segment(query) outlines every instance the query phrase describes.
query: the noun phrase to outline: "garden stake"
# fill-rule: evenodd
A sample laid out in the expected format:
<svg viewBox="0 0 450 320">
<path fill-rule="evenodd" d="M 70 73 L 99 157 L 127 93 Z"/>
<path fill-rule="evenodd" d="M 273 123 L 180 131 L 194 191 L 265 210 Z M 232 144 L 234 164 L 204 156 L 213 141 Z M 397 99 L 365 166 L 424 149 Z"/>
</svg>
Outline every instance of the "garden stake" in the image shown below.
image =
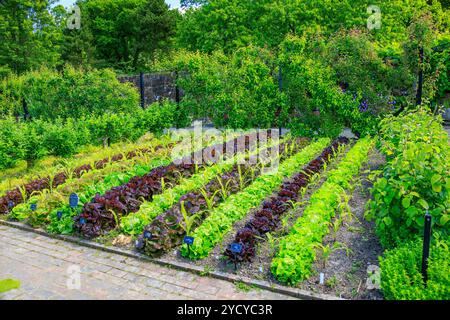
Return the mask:
<svg viewBox="0 0 450 320">
<path fill-rule="evenodd" d="M 189 236 L 185 236 L 184 239 L 184 243 L 187 244 L 188 250 L 188 254 L 190 254 L 190 247 L 193 243 L 194 242 L 194 238 Z"/>
<path fill-rule="evenodd" d="M 424 237 L 423 247 L 422 268 L 422 275 L 426 286 L 428 279 L 428 263 L 430 247 L 431 235 L 431 226 L 432 216 L 428 213 L 428 209 L 425 216 Z"/>
</svg>

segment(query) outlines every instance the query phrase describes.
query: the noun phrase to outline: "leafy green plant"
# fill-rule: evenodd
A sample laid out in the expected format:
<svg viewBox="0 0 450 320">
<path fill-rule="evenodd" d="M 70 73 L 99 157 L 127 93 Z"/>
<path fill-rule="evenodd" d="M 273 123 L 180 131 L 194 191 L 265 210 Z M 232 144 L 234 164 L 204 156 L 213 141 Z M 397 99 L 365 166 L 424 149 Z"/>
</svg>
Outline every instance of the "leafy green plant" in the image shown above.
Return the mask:
<svg viewBox="0 0 450 320">
<path fill-rule="evenodd" d="M 302 216 L 296 221 L 289 234 L 281 239 L 278 253 L 272 261 L 271 270 L 274 276 L 281 281 L 290 284 L 296 284 L 310 276 L 312 273 L 312 267 L 313 263 L 316 259 L 316 248 L 321 247 L 323 238 L 329 231 L 329 224 L 331 220 L 335 215 L 336 208 L 341 200 L 341 196 L 349 186 L 352 179 L 359 171 L 362 166 L 368 158 L 368 154 L 375 142 L 369 138 L 365 138 L 358 141 L 354 147 L 347 153 L 336 169 L 329 171 L 327 179 L 323 185 L 310 197 L 309 204 L 305 209 Z M 331 248 L 326 248 L 327 254 L 330 252 Z"/>
<path fill-rule="evenodd" d="M 192 227 L 194 226 L 195 222 L 195 221 L 201 214 L 200 212 L 196 214 L 192 215 L 189 215 L 186 210 L 184 202 L 181 202 L 181 213 L 183 217 L 183 223 L 181 223 L 181 226 L 185 232 L 185 234 L 189 236 L 191 233 Z"/>
<path fill-rule="evenodd" d="M 6 279 L 4 280 L 0 280 L 0 293 L 3 293 L 11 290 L 18 289 L 20 286 L 20 281 L 12 279 Z"/>
<path fill-rule="evenodd" d="M 373 198 L 367 205 L 366 218 L 375 220 L 377 232 L 383 245 L 389 247 L 414 238 L 423 232 L 425 211 L 429 211 L 433 218 L 433 232 L 438 233 L 449 234 L 450 218 L 450 164 L 448 160 L 450 155 L 450 150 L 447 133 L 443 130 L 440 117 L 434 116 L 424 109 L 413 112 L 408 112 L 397 118 L 389 117 L 381 122 L 382 150 L 388 161 L 383 170 L 382 175 L 375 183 L 371 191 Z"/>
<path fill-rule="evenodd" d="M 443 241 L 434 241 L 430 249 L 430 254 L 428 272 L 428 281 L 425 286 L 421 272 L 422 256 L 422 241 L 418 240 L 408 242 L 394 249 L 386 251 L 380 260 L 381 274 L 381 288 L 386 299 L 393 300 L 446 300 L 450 299 L 450 243 L 447 239 Z"/>
<path fill-rule="evenodd" d="M 285 177 L 291 176 L 294 173 L 303 165 L 308 162 L 321 150 L 329 143 L 329 139 L 324 138 L 306 147 L 301 151 L 281 164 L 277 171 L 259 177 L 249 186 L 242 191 L 229 197 L 212 211 L 199 228 L 196 229 L 193 234 L 196 240 L 188 252 L 186 245 L 182 247 L 181 252 L 183 256 L 196 260 L 204 258 L 208 255 L 215 245 L 219 243 L 235 222 L 242 218 L 252 208 L 256 207 L 278 187 Z"/>
</svg>

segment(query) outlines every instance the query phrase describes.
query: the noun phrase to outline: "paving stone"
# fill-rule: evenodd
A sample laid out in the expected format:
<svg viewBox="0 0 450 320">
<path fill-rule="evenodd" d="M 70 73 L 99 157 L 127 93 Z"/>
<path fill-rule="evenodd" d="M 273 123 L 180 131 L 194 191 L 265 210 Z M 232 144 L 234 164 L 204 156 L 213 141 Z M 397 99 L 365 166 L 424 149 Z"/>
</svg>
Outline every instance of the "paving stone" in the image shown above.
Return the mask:
<svg viewBox="0 0 450 320">
<path fill-rule="evenodd" d="M 17 299 L 22 300 L 55 300 L 126 299 L 136 300 L 159 299 L 211 299 L 215 300 L 252 299 L 293 299 L 283 295 L 264 290 L 252 291 L 248 293 L 236 292 L 235 285 L 229 282 L 208 277 L 201 277 L 195 274 L 161 266 L 157 264 L 78 245 L 60 240 L 48 238 L 34 233 L 7 227 L 0 226 L 0 273 L 3 278 L 14 278 L 21 281 L 21 288 L 0 295 L 0 299 L 11 300 Z M 68 268 L 75 265 L 80 267 L 80 290 L 72 290 L 68 287 L 71 277 L 77 276 Z"/>
</svg>

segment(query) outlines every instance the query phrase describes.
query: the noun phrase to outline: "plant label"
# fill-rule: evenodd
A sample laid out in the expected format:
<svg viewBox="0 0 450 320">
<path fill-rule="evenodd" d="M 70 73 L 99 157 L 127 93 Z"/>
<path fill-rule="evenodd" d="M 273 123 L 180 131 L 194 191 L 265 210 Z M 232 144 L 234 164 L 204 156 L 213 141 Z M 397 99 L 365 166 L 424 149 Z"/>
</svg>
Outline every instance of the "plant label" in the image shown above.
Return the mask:
<svg viewBox="0 0 450 320">
<path fill-rule="evenodd" d="M 63 215 L 63 212 L 62 211 L 58 211 L 57 214 L 58 221 L 59 219 L 60 221 Z"/>
<path fill-rule="evenodd" d="M 31 211 L 36 211 L 37 209 L 37 204 L 31 204 L 30 207 Z"/>
<path fill-rule="evenodd" d="M 232 253 L 238 254 L 242 252 L 242 244 L 236 243 L 232 243 L 230 247 Z"/>
<path fill-rule="evenodd" d="M 149 231 L 145 231 L 144 234 L 144 239 L 148 239 L 148 240 L 152 238 L 152 233 Z"/>
<path fill-rule="evenodd" d="M 189 236 L 185 236 L 184 239 L 184 243 L 188 245 L 192 245 L 194 242 L 194 238 Z"/>
<path fill-rule="evenodd" d="M 135 245 L 136 249 L 140 250 L 144 248 L 144 242 L 141 240 L 136 240 Z"/>
<path fill-rule="evenodd" d="M 72 193 L 69 198 L 69 204 L 72 209 L 76 208 L 78 206 L 79 198 L 77 194 L 73 193 Z"/>
<path fill-rule="evenodd" d="M 320 273 L 320 278 L 319 282 L 322 286 L 323 285 L 325 281 L 323 280 L 325 280 L 325 276 L 324 273 Z"/>
</svg>

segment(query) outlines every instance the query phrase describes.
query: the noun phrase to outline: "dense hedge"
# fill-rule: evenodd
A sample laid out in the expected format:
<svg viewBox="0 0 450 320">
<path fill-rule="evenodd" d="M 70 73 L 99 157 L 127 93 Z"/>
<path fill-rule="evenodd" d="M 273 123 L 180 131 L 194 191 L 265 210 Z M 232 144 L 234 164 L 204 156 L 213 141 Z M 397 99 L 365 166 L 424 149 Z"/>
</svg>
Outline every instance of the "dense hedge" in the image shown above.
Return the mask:
<svg viewBox="0 0 450 320">
<path fill-rule="evenodd" d="M 76 153 L 79 147 L 90 144 L 95 145 L 118 142 L 124 140 L 136 140 L 148 131 L 156 133 L 172 126 L 174 122 L 175 105 L 167 101 L 162 104 L 153 104 L 145 110 L 139 109 L 132 114 L 120 113 L 115 114 L 105 113 L 99 116 L 91 116 L 78 118 L 56 119 L 51 122 L 38 119 L 27 122 L 18 121 L 11 117 L 0 120 L 0 168 L 6 168 L 14 166 L 19 160 L 25 160 L 30 164 L 46 155 L 51 155 L 67 157 Z"/>
<path fill-rule="evenodd" d="M 381 269 L 381 285 L 385 298 L 391 300 L 450 300 L 450 240 L 445 240 L 435 241 L 430 250 L 430 254 L 427 284 L 425 286 L 421 272 L 422 256 L 422 242 L 418 241 L 410 242 L 395 249 L 386 252 L 380 263 Z"/>
<path fill-rule="evenodd" d="M 20 76 L 12 76 L 0 82 L 0 116 L 11 115 L 20 116 L 24 115 L 23 100 L 25 101 L 31 118 L 37 119 L 50 120 L 56 117 L 67 118 L 78 118 L 92 114 L 99 115 L 105 113 L 133 113 L 139 110 L 139 96 L 137 90 L 130 84 L 123 84 L 118 81 L 114 72 L 108 69 L 87 71 L 67 67 L 61 72 L 52 71 L 44 68 L 38 71 L 30 72 Z"/>
<path fill-rule="evenodd" d="M 419 109 L 418 111 L 406 113 L 399 117 L 387 117 L 381 123 L 382 150 L 386 156 L 387 163 L 382 172 L 382 176 L 376 181 L 371 191 L 373 198 L 368 205 L 367 218 L 375 220 L 377 232 L 384 246 L 393 246 L 421 235 L 423 231 L 425 210 L 429 211 L 433 218 L 433 232 L 448 236 L 450 232 L 450 164 L 448 160 L 450 156 L 450 148 L 446 131 L 442 127 L 442 121 L 441 117 L 434 116 L 424 109 Z"/>
</svg>

